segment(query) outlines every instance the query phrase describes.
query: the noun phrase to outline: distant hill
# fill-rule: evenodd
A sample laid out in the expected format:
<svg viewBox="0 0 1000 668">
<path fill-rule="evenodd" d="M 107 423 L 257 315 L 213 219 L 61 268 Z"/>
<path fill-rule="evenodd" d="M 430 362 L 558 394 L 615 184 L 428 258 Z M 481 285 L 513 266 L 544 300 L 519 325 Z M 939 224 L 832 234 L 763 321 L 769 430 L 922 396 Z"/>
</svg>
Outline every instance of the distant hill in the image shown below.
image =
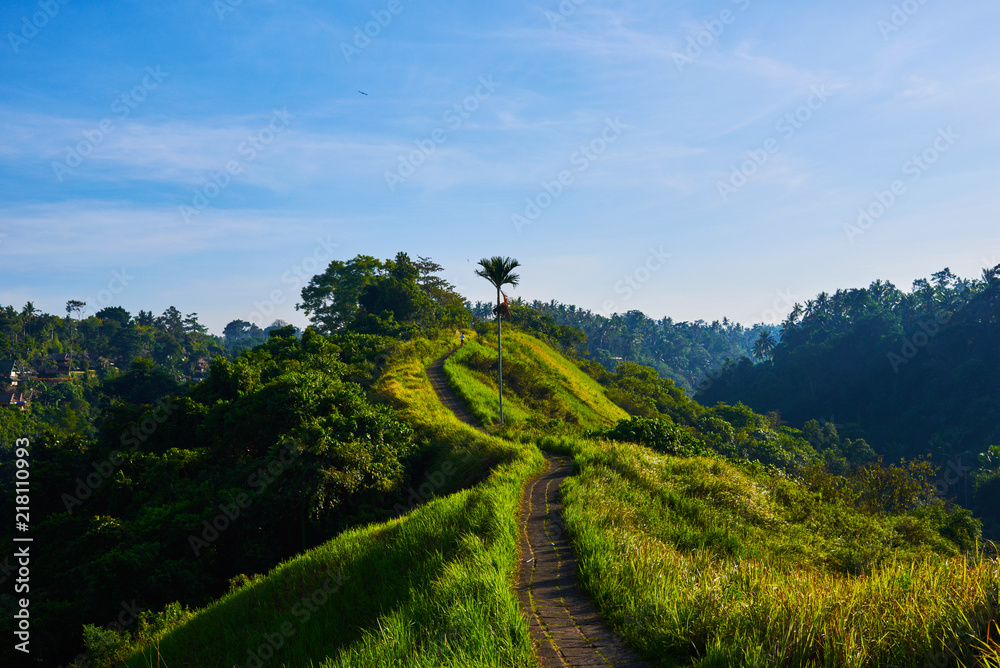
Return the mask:
<svg viewBox="0 0 1000 668">
<path fill-rule="evenodd" d="M 512 331 L 505 334 L 504 348 L 508 351 L 503 370 L 505 423 L 512 427 L 559 428 L 565 423 L 586 429 L 606 428 L 627 417 L 628 413 L 607 398 L 604 389 L 591 377 L 544 342 L 520 332 Z M 491 347 L 487 341 L 470 340 L 446 361 L 445 368 L 456 391 L 483 424 L 498 423 L 497 378 L 497 361 L 495 343 Z"/>
</svg>

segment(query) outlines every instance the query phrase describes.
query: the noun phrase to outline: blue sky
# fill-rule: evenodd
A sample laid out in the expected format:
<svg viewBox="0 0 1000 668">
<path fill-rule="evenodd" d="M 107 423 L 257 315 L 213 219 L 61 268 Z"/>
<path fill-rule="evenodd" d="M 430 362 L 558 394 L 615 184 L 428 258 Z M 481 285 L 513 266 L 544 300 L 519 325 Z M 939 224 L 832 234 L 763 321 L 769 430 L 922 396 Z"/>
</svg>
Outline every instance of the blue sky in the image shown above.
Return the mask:
<svg viewBox="0 0 1000 668">
<path fill-rule="evenodd" d="M 1000 67 L 1000 5 L 992 0 L 786 2 L 759 0 L 680 2 L 577 0 L 491 3 L 384 0 L 333 3 L 230 0 L 161 3 L 6 0 L 0 7 L 0 303 L 62 313 L 67 299 L 161 312 L 170 305 L 195 313 L 216 334 L 231 320 L 307 322 L 294 307 L 305 279 L 331 261 L 366 254 L 386 259 L 401 251 L 434 259 L 469 300 L 489 300 L 492 288 L 472 273 L 479 257 L 509 254 L 523 264 L 517 296 L 572 303 L 603 313 L 640 309 L 653 317 L 771 323 L 814 294 L 889 279 L 902 288 L 946 266 L 967 278 L 1000 261 Z"/>
</svg>

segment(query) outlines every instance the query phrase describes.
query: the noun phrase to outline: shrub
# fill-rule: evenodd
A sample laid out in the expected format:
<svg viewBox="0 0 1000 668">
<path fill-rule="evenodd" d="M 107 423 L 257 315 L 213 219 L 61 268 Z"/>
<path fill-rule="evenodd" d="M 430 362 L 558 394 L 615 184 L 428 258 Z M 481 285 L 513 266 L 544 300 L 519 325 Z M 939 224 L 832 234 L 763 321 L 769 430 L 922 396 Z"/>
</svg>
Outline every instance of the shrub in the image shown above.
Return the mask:
<svg viewBox="0 0 1000 668">
<path fill-rule="evenodd" d="M 722 418 L 710 415 L 706 415 L 701 418 L 698 423 L 698 427 L 701 434 L 711 442 L 721 447 L 725 447 L 729 446 L 734 442 L 735 436 L 735 431 L 731 424 Z"/>
<path fill-rule="evenodd" d="M 638 417 L 618 421 L 618 423 L 612 428 L 602 433 L 604 437 L 615 440 L 637 443 L 666 454 L 685 456 L 707 455 L 711 452 L 702 441 L 683 428 L 663 420 Z"/>
</svg>

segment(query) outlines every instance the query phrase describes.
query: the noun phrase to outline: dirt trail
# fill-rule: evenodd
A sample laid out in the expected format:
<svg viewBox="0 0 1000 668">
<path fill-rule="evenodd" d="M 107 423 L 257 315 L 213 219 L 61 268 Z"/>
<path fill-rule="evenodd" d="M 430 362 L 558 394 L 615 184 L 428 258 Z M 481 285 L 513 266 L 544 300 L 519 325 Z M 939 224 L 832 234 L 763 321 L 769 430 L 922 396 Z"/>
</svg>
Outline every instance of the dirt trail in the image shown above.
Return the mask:
<svg viewBox="0 0 1000 668">
<path fill-rule="evenodd" d="M 560 485 L 571 471 L 569 458 L 546 455 L 547 470 L 526 483 L 520 512 L 522 517 L 518 593 L 522 610 L 527 617 L 541 664 L 546 667 L 609 666 L 616 668 L 647 668 L 646 664 L 605 625 L 596 608 L 584 597 L 577 584 L 577 561 L 561 519 Z M 441 402 L 463 422 L 481 429 L 478 422 L 453 392 L 444 375 L 443 362 L 456 350 L 452 350 L 427 367 L 427 375 Z"/>
</svg>

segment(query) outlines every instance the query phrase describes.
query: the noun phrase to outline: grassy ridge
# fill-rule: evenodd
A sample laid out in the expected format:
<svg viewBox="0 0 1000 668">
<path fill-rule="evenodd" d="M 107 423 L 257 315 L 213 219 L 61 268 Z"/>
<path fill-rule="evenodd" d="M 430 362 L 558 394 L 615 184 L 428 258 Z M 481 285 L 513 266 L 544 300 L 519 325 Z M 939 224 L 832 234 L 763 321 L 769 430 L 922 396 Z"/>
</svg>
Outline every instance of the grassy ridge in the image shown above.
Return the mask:
<svg viewBox="0 0 1000 668">
<path fill-rule="evenodd" d="M 157 653 L 168 666 L 392 666 L 430 666 L 535 665 L 526 622 L 521 616 L 511 579 L 517 565 L 517 510 L 523 479 L 537 468 L 537 456 L 525 455 L 497 469 L 484 484 L 430 502 L 403 518 L 342 534 L 328 543 L 277 567 L 271 573 L 200 611 L 153 646 L 149 646 L 128 661 L 130 667 L 157 665 Z"/>
<path fill-rule="evenodd" d="M 995 558 L 942 556 L 933 550 L 933 540 L 911 535 L 890 516 L 868 516 L 831 504 L 821 503 L 794 482 L 750 471 L 719 458 L 680 459 L 658 454 L 638 445 L 602 444 L 580 440 L 570 444 L 580 473 L 564 485 L 565 519 L 579 552 L 582 584 L 627 641 L 663 665 L 728 666 L 736 665 L 851 666 L 1000 665 L 1000 630 L 997 626 L 1000 569 Z M 860 561 L 862 574 L 849 574 Z"/>
<path fill-rule="evenodd" d="M 504 416 L 506 425 L 513 428 L 562 428 L 568 424 L 578 430 L 603 428 L 628 417 L 627 413 L 608 399 L 599 384 L 547 344 L 533 337 L 514 331 L 504 334 Z M 453 388 L 483 425 L 499 424 L 499 404 L 496 376 L 496 347 L 474 340 L 468 342 L 445 362 L 445 372 Z"/>
<path fill-rule="evenodd" d="M 466 345 L 445 361 L 444 372 L 454 392 L 469 408 L 481 425 L 499 425 L 499 403 L 496 377 L 472 370 L 465 362 L 476 356 L 486 357 L 491 355 L 495 360 L 496 348 L 490 348 L 475 341 L 467 341 Z M 525 407 L 509 389 L 505 387 L 504 416 L 506 425 L 511 427 L 528 423 L 531 418 L 531 411 Z"/>
<path fill-rule="evenodd" d="M 327 543 L 285 563 L 196 613 L 166 632 L 149 638 L 125 664 L 133 668 L 158 665 L 158 656 L 171 668 L 212 665 L 225 666 L 536 666 L 526 621 L 521 616 L 513 584 L 517 566 L 518 506 L 524 481 L 542 465 L 537 449 L 483 434 L 461 423 L 437 401 L 423 368 L 451 346 L 450 340 L 411 342 L 390 368 L 378 389 L 436 450 L 421 492 L 439 496 L 401 518 L 343 533 Z M 487 478 L 473 487 L 441 496 L 471 478 L 480 478 L 493 467 Z"/>
</svg>

